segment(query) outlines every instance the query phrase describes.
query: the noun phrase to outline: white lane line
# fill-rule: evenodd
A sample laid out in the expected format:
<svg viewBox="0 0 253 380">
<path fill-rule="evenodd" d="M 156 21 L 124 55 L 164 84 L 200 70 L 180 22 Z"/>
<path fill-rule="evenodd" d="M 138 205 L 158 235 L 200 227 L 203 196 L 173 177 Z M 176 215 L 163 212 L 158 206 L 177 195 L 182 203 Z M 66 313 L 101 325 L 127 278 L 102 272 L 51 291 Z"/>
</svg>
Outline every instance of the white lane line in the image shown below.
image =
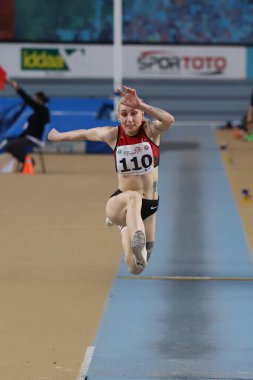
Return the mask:
<svg viewBox="0 0 253 380">
<path fill-rule="evenodd" d="M 86 115 L 95 116 L 96 114 L 96 112 L 92 111 L 58 111 L 54 110 L 56 111 L 51 111 L 51 114 L 54 115 L 59 115 L 59 116 L 63 115 L 67 115 L 82 116 Z"/>
<path fill-rule="evenodd" d="M 202 120 L 183 120 L 175 121 L 174 125 L 179 127 L 184 126 L 194 127 L 199 126 L 209 126 L 213 128 L 216 128 L 225 124 L 227 122 L 223 120 L 212 120 L 204 119 Z"/>
<path fill-rule="evenodd" d="M 119 275 L 115 277 L 117 278 L 115 279 L 126 280 L 165 280 L 170 281 L 174 280 L 181 281 L 253 281 L 253 277 L 222 277 L 216 276 L 218 277 L 214 277 L 202 276 L 204 277 L 198 276 L 139 276 L 131 275 L 133 276 L 125 275 Z"/>
<path fill-rule="evenodd" d="M 85 380 L 88 373 L 89 368 L 92 360 L 95 348 L 95 346 L 88 346 L 86 350 L 82 364 L 80 370 L 79 374 L 76 380 Z"/>
</svg>

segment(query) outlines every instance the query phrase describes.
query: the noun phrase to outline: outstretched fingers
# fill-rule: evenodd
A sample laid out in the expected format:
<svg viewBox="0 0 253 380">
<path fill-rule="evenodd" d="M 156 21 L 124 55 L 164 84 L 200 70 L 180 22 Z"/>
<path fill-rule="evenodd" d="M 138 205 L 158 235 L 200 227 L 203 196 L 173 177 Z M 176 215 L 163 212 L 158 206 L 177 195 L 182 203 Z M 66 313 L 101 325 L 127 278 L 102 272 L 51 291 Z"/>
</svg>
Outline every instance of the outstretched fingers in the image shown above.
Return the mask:
<svg viewBox="0 0 253 380">
<path fill-rule="evenodd" d="M 132 90 L 132 89 L 124 85 L 122 86 L 126 91 L 127 92 L 131 92 Z"/>
<path fill-rule="evenodd" d="M 119 89 L 117 89 L 118 92 L 122 97 L 123 98 L 122 103 L 126 105 L 127 106 L 134 108 L 138 108 L 139 107 L 142 100 L 138 97 L 135 89 L 130 88 L 126 86 L 122 86 L 123 90 Z"/>
<path fill-rule="evenodd" d="M 123 85 L 122 87 L 126 90 L 127 93 L 134 95 L 136 95 L 136 90 L 134 89 Z"/>
<path fill-rule="evenodd" d="M 122 96 L 125 96 L 125 93 L 121 90 L 117 88 L 117 92 Z"/>
<path fill-rule="evenodd" d="M 128 95 L 126 94 L 131 94 L 136 95 L 136 90 L 129 87 L 123 85 L 122 88 L 127 92 L 124 92 L 118 88 L 117 87 L 117 92 L 118 92 L 123 96 Z"/>
</svg>

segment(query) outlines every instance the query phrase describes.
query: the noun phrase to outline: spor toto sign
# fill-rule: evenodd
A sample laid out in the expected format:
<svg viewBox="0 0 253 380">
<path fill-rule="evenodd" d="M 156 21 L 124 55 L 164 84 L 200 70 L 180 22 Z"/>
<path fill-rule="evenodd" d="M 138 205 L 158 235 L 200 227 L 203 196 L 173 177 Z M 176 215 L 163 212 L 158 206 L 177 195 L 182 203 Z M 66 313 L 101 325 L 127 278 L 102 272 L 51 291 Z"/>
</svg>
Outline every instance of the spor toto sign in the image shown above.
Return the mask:
<svg viewBox="0 0 253 380">
<path fill-rule="evenodd" d="M 155 72 L 163 74 L 166 72 L 173 73 L 177 73 L 181 71 L 189 72 L 202 75 L 218 75 L 222 74 L 227 67 L 227 61 L 226 57 L 222 56 L 210 55 L 185 55 L 181 56 L 172 54 L 166 51 L 151 51 L 143 51 L 137 59 L 139 71 L 148 73 Z"/>
</svg>

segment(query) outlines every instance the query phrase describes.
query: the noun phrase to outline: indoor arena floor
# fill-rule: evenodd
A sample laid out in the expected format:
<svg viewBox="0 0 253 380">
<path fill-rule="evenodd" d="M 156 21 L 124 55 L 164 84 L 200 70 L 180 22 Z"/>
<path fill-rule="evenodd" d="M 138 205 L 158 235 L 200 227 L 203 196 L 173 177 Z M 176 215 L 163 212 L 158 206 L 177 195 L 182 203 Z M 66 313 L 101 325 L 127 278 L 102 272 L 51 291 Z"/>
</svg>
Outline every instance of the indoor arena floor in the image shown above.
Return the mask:
<svg viewBox="0 0 253 380">
<path fill-rule="evenodd" d="M 253 280 L 252 247 L 253 204 L 242 197 L 242 189 L 252 190 L 253 145 L 232 138 L 231 131 L 215 131 L 212 127 L 198 125 L 194 126 L 181 125 L 175 127 L 162 138 L 159 182 L 160 204 L 157 216 L 156 245 L 146 271 L 139 277 L 128 274 L 121 253 L 120 236 L 117 227 L 108 228 L 104 225 L 106 200 L 117 187 L 112 156 L 46 155 L 47 173 L 33 176 L 14 175 L 1 175 L 0 262 L 0 327 L 1 331 L 0 350 L 0 379 L 43 380 L 89 380 L 244 379 L 253 379 Z M 219 144 L 226 141 L 227 148 L 220 151 Z"/>
</svg>

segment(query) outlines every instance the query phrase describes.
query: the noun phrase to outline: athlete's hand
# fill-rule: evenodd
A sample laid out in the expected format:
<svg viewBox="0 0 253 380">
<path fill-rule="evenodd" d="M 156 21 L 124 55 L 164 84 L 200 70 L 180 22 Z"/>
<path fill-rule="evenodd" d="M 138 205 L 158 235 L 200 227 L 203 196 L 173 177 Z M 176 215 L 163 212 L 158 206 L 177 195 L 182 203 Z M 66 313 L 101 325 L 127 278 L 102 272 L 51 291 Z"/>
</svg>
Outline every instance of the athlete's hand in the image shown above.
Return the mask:
<svg viewBox="0 0 253 380">
<path fill-rule="evenodd" d="M 122 86 L 124 90 L 124 91 L 117 89 L 117 91 L 122 97 L 123 98 L 122 103 L 127 106 L 136 109 L 140 109 L 142 100 L 137 96 L 136 90 L 125 86 Z"/>
<path fill-rule="evenodd" d="M 55 129 L 51 129 L 49 133 L 48 134 L 47 138 L 48 140 L 53 142 L 57 142 L 61 140 L 61 133 Z"/>
</svg>

